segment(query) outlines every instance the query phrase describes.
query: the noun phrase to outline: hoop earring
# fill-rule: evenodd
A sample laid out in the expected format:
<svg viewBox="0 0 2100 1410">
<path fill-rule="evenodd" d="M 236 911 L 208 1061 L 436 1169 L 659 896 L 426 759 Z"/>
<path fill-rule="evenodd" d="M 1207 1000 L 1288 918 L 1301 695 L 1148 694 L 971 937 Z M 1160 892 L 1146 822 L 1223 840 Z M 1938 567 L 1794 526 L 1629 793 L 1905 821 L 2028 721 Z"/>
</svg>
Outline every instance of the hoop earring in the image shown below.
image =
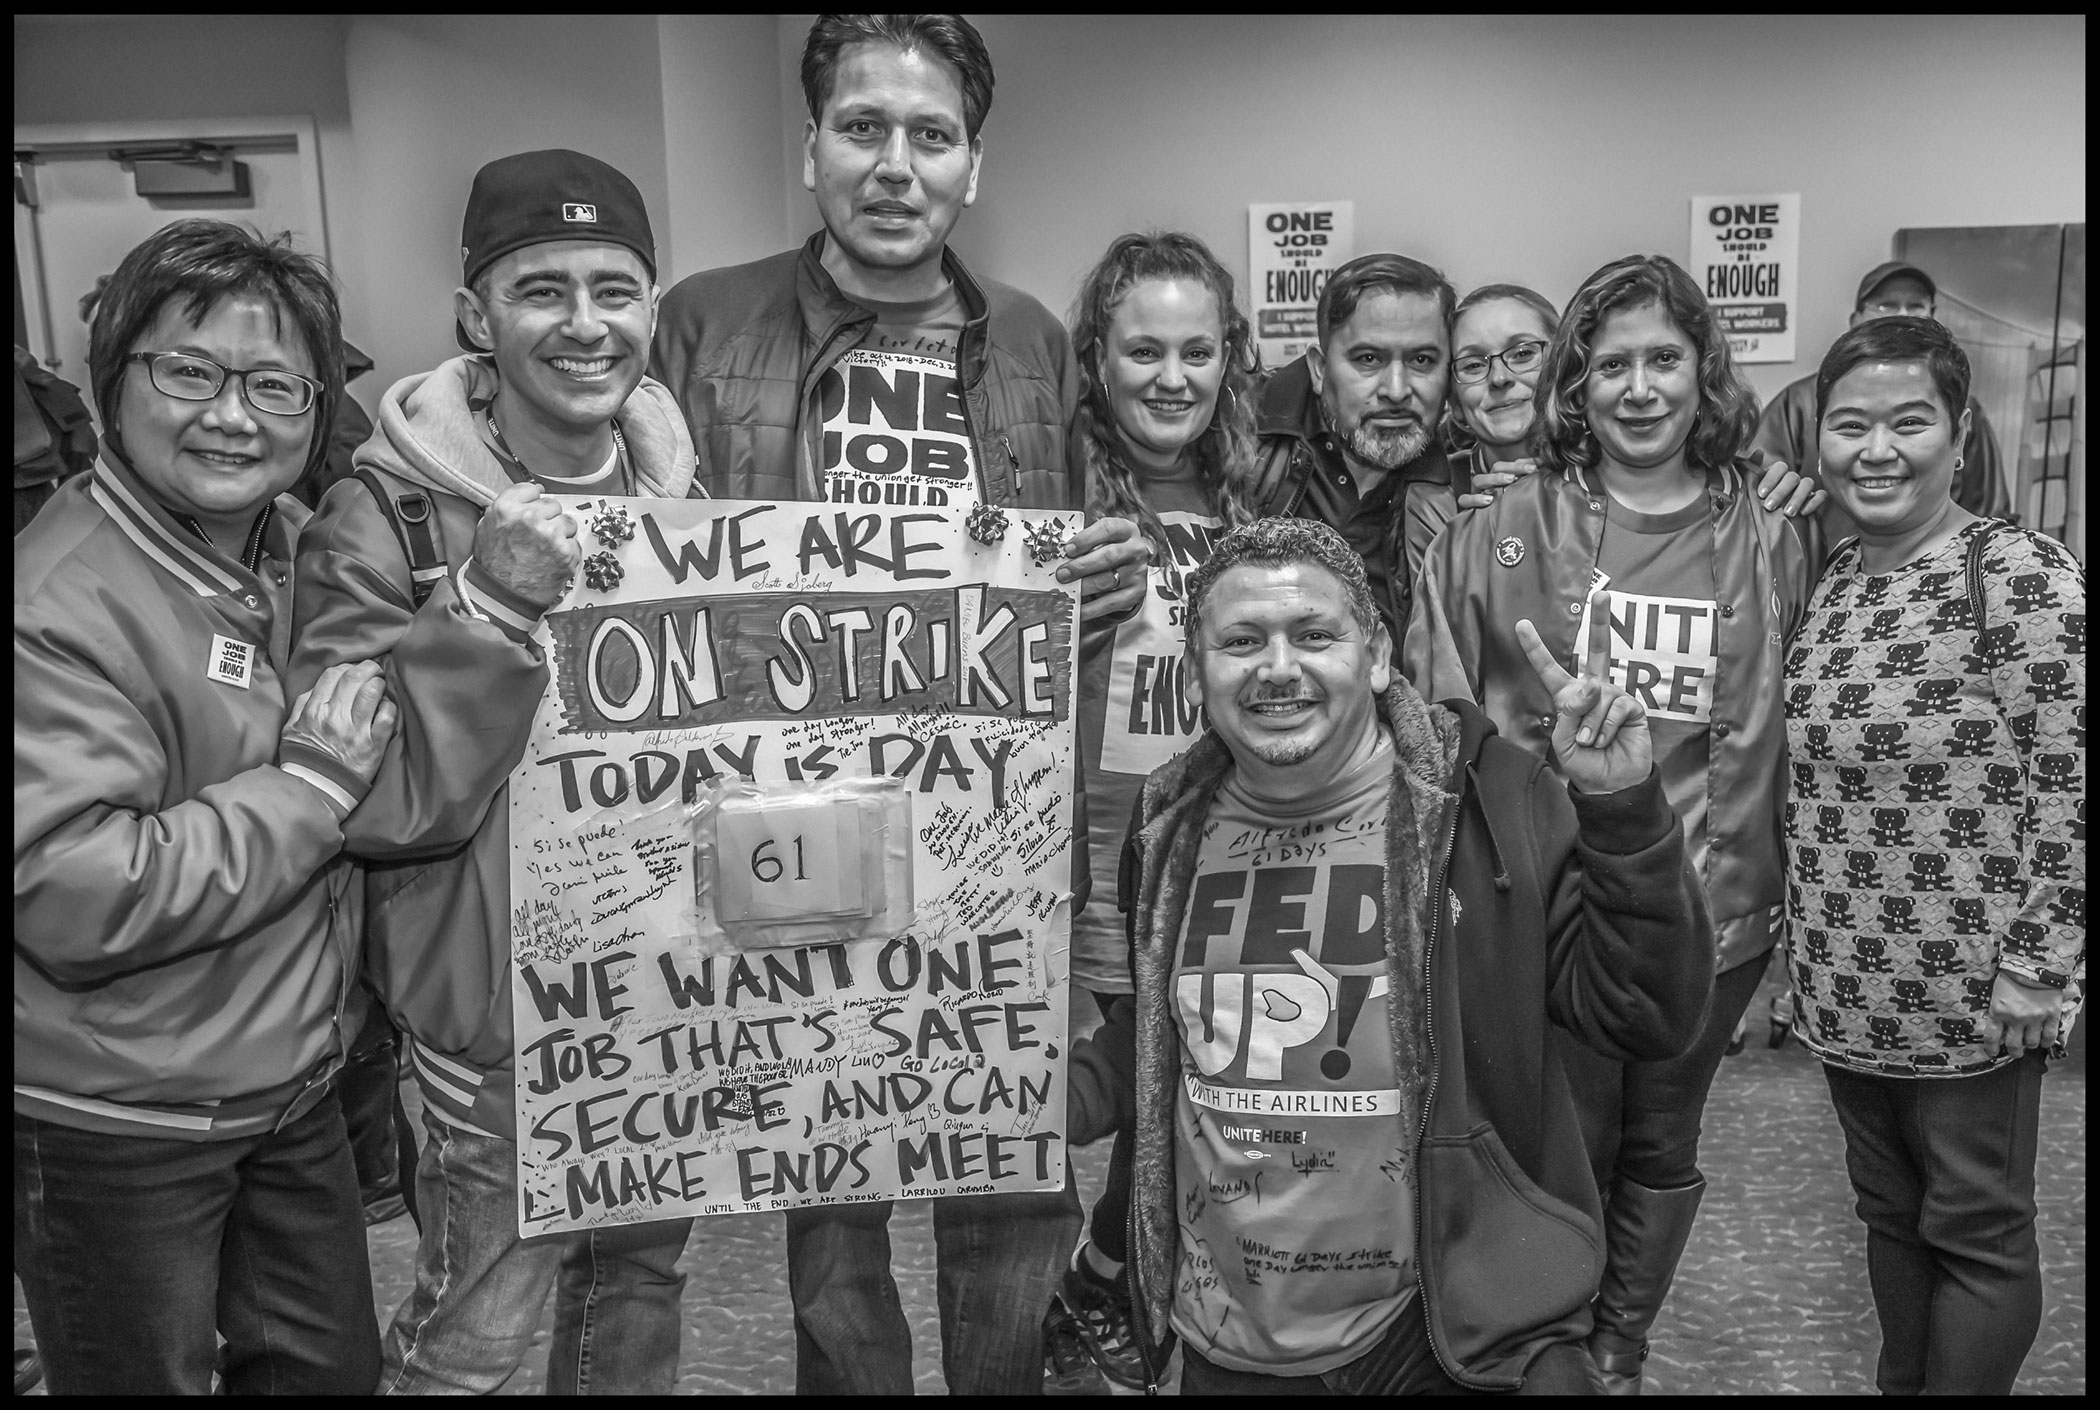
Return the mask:
<svg viewBox="0 0 2100 1410">
<path fill-rule="evenodd" d="M 1955 458 L 1954 467 L 1954 472 L 1957 477 L 1964 472 L 1965 466 L 1965 459 L 1959 452 Z"/>
</svg>

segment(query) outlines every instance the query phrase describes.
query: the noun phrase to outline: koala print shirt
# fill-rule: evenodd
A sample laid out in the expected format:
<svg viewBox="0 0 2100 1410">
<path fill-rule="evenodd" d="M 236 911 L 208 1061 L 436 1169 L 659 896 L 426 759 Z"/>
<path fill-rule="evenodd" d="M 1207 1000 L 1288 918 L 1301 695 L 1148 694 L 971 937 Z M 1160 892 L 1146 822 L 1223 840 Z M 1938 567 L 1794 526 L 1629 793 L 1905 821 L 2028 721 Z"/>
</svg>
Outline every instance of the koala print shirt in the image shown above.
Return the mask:
<svg viewBox="0 0 2100 1410">
<path fill-rule="evenodd" d="M 1977 1036 L 1997 970 L 2070 991 L 2062 1031 L 2068 1036 L 2084 986 L 2085 625 L 2083 572 L 2059 544 L 2038 534 L 1990 520 L 1889 574 L 1865 574 L 1856 540 L 1835 552 L 1786 658 L 1786 704 L 1791 783 L 1784 821 L 1789 865 L 1788 952 L 1797 1009 L 1796 1034 L 1823 1059 L 1863 1071 L 1905 1076 L 1968 1075 L 2013 1061 Z M 1986 628 L 1979 634 L 1964 581 L 1968 541 L 1990 527 L 1983 567 Z"/>
</svg>

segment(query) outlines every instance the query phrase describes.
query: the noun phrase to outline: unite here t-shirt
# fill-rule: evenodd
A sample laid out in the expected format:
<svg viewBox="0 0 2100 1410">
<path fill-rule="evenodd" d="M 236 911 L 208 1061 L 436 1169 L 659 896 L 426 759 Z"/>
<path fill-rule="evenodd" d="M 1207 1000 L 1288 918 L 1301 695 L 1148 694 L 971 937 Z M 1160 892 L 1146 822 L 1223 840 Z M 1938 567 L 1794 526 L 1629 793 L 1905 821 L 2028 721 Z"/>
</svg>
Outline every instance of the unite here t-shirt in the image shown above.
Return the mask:
<svg viewBox="0 0 2100 1410">
<path fill-rule="evenodd" d="M 1718 660 L 1717 607 L 1710 495 L 1701 494 L 1690 505 L 1660 514 L 1638 513 L 1607 494 L 1607 520 L 1591 587 L 1610 589 L 1609 676 L 1644 705 L 1654 755 L 1667 799 L 1682 821 L 1689 860 L 1696 875 L 1706 878 L 1709 853 L 1710 734 Z M 1577 638 L 1578 659 L 1589 641 L 1589 608 L 1585 606 Z M 1780 907 L 1763 914 L 1761 923 L 1777 928 Z M 1751 952 L 1764 953 L 1761 941 Z"/>
<path fill-rule="evenodd" d="M 1385 933 L 1385 813 L 1395 759 L 1388 739 L 1369 762 L 1297 809 L 1254 806 L 1233 776 L 1222 786 L 1206 819 L 1172 982 L 1182 1070 L 1175 1120 L 1175 1172 L 1181 1251 L 1170 1315 L 1172 1326 L 1209 1360 L 1231 1369 L 1277 1375 L 1317 1375 L 1365 1355 L 1400 1316 L 1414 1293 L 1413 1132 L 1403 1129 L 1389 1029 Z"/>
<path fill-rule="evenodd" d="M 826 499 L 836 503 L 969 509 L 978 503 L 980 483 L 958 378 L 957 351 L 965 314 L 953 284 L 929 300 L 905 303 L 858 300 L 877 317 L 862 342 L 823 374 L 818 389 L 822 428 L 820 473 Z"/>
</svg>

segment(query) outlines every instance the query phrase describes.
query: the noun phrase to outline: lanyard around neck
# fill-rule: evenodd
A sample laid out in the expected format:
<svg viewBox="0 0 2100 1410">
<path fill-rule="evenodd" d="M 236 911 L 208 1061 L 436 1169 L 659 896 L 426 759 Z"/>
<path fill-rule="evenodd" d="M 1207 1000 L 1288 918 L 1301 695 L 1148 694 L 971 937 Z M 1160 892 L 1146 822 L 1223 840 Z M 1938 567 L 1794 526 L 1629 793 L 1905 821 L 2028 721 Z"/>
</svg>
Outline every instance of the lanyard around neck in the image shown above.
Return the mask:
<svg viewBox="0 0 2100 1410">
<path fill-rule="evenodd" d="M 510 478 L 517 483 L 562 484 L 563 477 L 543 477 L 535 475 L 508 444 L 493 413 L 493 400 L 484 413 L 489 445 Z M 597 476 L 592 478 L 590 489 L 600 489 L 599 479 L 609 471 L 619 470 L 619 492 L 632 496 L 635 492 L 634 477 L 623 434 L 616 418 L 610 423 L 613 440 L 613 448 Z"/>
</svg>

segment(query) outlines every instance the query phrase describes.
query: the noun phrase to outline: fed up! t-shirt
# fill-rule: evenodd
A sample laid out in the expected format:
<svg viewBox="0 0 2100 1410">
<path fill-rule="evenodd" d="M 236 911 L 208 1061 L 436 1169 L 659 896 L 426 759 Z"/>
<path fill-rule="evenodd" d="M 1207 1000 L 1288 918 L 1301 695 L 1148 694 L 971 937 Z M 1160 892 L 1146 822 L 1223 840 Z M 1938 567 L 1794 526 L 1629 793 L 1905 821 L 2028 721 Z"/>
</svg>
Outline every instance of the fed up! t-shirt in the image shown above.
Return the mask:
<svg viewBox="0 0 2100 1410">
<path fill-rule="evenodd" d="M 1131 993 L 1127 943 L 1114 885 L 1131 810 L 1147 774 L 1191 745 L 1205 728 L 1203 711 L 1186 694 L 1184 647 L 1184 578 L 1206 559 L 1222 524 L 1210 514 L 1200 480 L 1192 469 L 1173 479 L 1146 478 L 1141 488 L 1165 530 L 1166 542 L 1155 547 L 1148 592 L 1139 611 L 1119 624 L 1082 633 L 1080 649 L 1079 723 L 1088 794 L 1088 843 L 1095 886 L 1088 904 L 1073 920 L 1072 981 L 1094 993 Z"/>
<path fill-rule="evenodd" d="M 1228 779 L 1206 819 L 1172 983 L 1182 1069 L 1175 1124 L 1177 1201 L 1182 1247 L 1171 1310 L 1172 1326 L 1208 1359 L 1232 1369 L 1279 1375 L 1318 1375 L 1366 1354 L 1414 1295 L 1413 1132 L 1403 1129 L 1387 1014 L 1384 819 L 1395 760 L 1389 739 L 1364 766 L 1293 810 L 1257 804 Z"/>
<path fill-rule="evenodd" d="M 931 299 L 904 304 L 859 300 L 877 319 L 862 342 L 823 374 L 818 388 L 822 430 L 820 471 L 828 500 L 836 503 L 971 508 L 979 501 L 979 481 L 957 370 L 957 348 L 965 320 L 961 298 L 952 285 Z"/>
</svg>

